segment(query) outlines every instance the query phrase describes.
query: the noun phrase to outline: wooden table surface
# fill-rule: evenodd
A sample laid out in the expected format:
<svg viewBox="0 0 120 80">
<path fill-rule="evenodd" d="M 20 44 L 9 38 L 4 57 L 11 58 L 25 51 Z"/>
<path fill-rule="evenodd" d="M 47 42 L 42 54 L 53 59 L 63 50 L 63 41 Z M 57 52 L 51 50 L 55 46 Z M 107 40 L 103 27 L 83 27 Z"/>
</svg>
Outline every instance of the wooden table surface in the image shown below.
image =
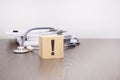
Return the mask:
<svg viewBox="0 0 120 80">
<path fill-rule="evenodd" d="M 30 52 L 32 53 L 22 54 L 15 54 L 11 51 L 17 47 L 14 40 L 0 40 L 0 80 L 120 80 L 120 40 L 118 39 L 80 39 L 81 45 L 73 49 L 65 50 L 65 54 L 64 59 L 51 59 L 43 60 L 39 57 L 38 52 L 39 51 Z"/>
</svg>

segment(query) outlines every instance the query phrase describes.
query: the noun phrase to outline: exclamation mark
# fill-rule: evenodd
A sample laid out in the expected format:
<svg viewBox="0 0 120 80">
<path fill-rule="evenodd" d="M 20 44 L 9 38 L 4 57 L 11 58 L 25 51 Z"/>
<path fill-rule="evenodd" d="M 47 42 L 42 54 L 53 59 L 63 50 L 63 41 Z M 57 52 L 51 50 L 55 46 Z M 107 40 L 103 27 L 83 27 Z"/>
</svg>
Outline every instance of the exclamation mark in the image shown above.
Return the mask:
<svg viewBox="0 0 120 80">
<path fill-rule="evenodd" d="M 54 51 L 55 41 L 53 40 L 51 40 L 51 46 L 52 50 L 51 55 L 54 55 Z"/>
</svg>

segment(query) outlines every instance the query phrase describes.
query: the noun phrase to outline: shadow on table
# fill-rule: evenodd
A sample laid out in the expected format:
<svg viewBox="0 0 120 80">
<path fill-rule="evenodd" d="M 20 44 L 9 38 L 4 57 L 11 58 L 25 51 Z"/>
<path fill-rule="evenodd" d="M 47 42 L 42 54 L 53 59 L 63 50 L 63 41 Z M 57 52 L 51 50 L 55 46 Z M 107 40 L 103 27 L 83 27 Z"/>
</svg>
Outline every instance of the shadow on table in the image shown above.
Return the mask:
<svg viewBox="0 0 120 80">
<path fill-rule="evenodd" d="M 40 70 L 41 80 L 63 80 L 63 69 L 64 71 L 63 66 L 63 59 L 41 59 Z"/>
</svg>

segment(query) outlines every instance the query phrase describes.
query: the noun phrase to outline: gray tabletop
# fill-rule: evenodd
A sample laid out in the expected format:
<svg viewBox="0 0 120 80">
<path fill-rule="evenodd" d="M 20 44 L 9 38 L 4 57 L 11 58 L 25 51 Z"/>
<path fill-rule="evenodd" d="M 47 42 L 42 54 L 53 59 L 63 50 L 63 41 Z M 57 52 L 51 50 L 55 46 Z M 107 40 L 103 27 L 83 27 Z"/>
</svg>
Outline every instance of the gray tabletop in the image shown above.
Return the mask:
<svg viewBox="0 0 120 80">
<path fill-rule="evenodd" d="M 16 48 L 18 46 L 15 44 L 15 40 L 0 40 L 0 80 L 120 80 L 120 40 L 118 39 L 80 39 L 81 45 L 73 49 L 65 50 L 64 55 L 65 53 L 64 59 L 50 59 L 44 60 L 39 57 L 38 52 L 37 50 L 33 52 L 25 54 L 13 54 L 12 50 Z"/>
</svg>

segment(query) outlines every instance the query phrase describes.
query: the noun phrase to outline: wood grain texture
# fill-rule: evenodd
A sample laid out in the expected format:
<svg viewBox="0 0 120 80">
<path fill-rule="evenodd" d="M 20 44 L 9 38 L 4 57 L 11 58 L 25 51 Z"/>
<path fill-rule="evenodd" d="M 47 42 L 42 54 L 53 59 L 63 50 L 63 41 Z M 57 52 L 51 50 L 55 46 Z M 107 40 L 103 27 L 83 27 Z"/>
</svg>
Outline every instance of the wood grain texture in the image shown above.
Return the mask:
<svg viewBox="0 0 120 80">
<path fill-rule="evenodd" d="M 15 54 L 11 51 L 16 48 L 17 45 L 16 45 L 14 40 L 0 40 L 0 80 L 120 80 L 120 39 L 80 39 L 81 45 L 73 49 L 65 50 L 65 54 L 64 59 L 50 59 L 44 60 L 39 57 L 39 55 L 38 51 L 30 52 L 32 53 L 22 54 Z"/>
<path fill-rule="evenodd" d="M 56 58 L 63 58 L 64 56 L 64 41 L 62 40 L 64 40 L 63 36 L 53 35 L 43 35 L 45 36 L 40 36 L 39 41 L 39 53 L 40 57 L 44 59 L 48 59 L 53 58 L 51 59 Z"/>
</svg>

